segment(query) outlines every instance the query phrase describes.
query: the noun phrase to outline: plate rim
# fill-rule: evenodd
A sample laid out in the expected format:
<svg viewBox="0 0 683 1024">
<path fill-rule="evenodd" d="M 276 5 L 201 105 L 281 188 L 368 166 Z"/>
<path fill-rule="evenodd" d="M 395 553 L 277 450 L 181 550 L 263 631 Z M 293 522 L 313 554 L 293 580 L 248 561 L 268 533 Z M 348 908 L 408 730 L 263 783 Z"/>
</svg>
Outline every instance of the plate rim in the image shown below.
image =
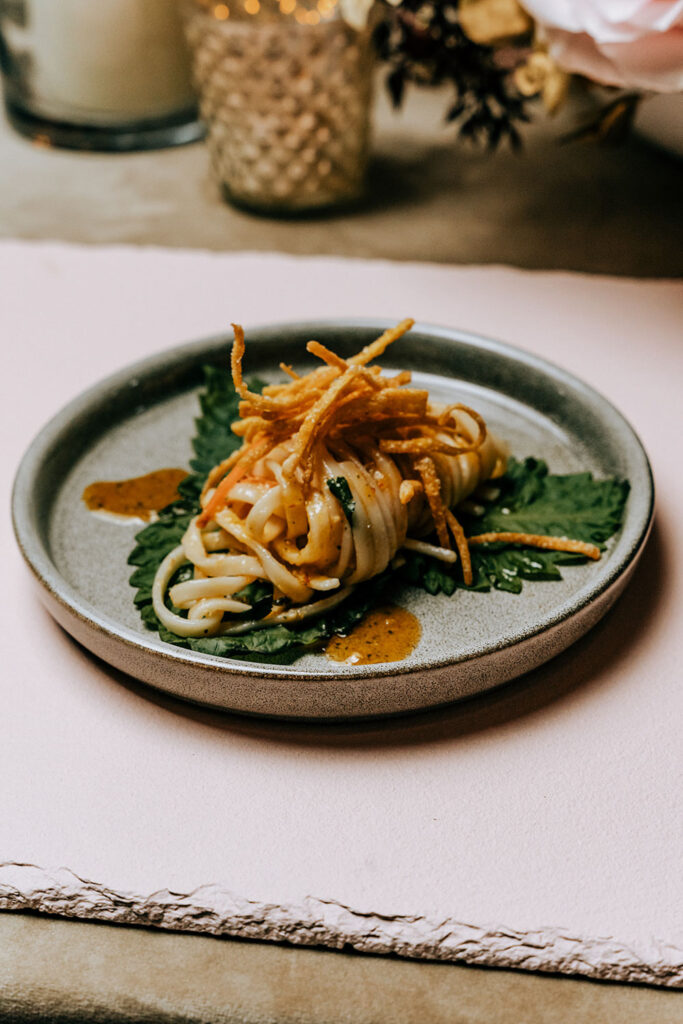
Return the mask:
<svg viewBox="0 0 683 1024">
<path fill-rule="evenodd" d="M 152 630 L 147 637 L 117 622 L 86 601 L 60 573 L 36 529 L 31 529 L 30 496 L 35 481 L 33 472 L 56 439 L 74 417 L 88 409 L 106 391 L 130 386 L 131 381 L 173 364 L 177 364 L 205 350 L 230 344 L 230 336 L 221 332 L 169 347 L 113 371 L 76 395 L 47 420 L 26 448 L 15 474 L 11 502 L 14 533 L 25 562 L 49 597 L 83 624 L 136 651 L 174 663 L 179 662 L 230 677 L 248 675 L 262 679 L 333 686 L 342 681 L 396 677 L 475 662 L 483 657 L 521 645 L 556 628 L 605 594 L 634 566 L 649 536 L 654 517 L 655 487 L 651 465 L 645 447 L 636 430 L 609 398 L 570 371 L 519 346 L 462 329 L 419 320 L 412 329 L 416 334 L 425 333 L 444 341 L 460 343 L 512 359 L 564 383 L 610 415 L 613 422 L 626 431 L 641 460 L 648 489 L 646 510 L 636 537 L 620 561 L 606 568 L 598 580 L 588 582 L 557 608 L 530 627 L 521 626 L 512 639 L 503 637 L 482 649 L 456 657 L 440 656 L 414 666 L 396 662 L 373 665 L 348 666 L 341 664 L 317 676 L 309 669 L 204 654 L 164 643 Z M 321 330 L 357 328 L 382 331 L 395 325 L 395 319 L 383 317 L 335 317 L 258 324 L 245 329 L 254 346 L 259 344 L 259 336 L 283 332 L 315 333 Z"/>
</svg>

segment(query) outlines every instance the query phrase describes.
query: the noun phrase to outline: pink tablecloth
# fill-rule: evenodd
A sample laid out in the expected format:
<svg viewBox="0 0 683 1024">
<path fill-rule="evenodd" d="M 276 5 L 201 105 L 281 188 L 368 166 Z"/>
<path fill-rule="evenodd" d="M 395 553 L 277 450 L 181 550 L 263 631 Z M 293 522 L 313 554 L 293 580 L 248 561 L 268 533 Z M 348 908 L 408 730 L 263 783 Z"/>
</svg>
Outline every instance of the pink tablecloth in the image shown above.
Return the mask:
<svg viewBox="0 0 683 1024">
<path fill-rule="evenodd" d="M 81 389 L 128 362 L 189 338 L 222 331 L 231 319 L 247 324 L 325 316 L 413 316 L 502 338 L 554 360 L 590 381 L 629 416 L 650 452 L 658 488 L 657 525 L 630 589 L 602 625 L 581 644 L 530 677 L 474 702 L 423 717 L 359 726 L 287 726 L 192 711 L 123 681 L 73 644 L 42 611 L 3 517 L 2 712 L 0 719 L 0 906 L 304 942 L 353 943 L 357 948 L 679 985 L 683 983 L 681 891 L 681 541 L 682 475 L 680 471 L 683 288 L 675 284 L 505 270 L 237 254 L 230 255 L 5 243 L 0 246 L 0 323 L 4 359 L 1 445 L 5 489 L 21 453 L 44 420 Z"/>
</svg>

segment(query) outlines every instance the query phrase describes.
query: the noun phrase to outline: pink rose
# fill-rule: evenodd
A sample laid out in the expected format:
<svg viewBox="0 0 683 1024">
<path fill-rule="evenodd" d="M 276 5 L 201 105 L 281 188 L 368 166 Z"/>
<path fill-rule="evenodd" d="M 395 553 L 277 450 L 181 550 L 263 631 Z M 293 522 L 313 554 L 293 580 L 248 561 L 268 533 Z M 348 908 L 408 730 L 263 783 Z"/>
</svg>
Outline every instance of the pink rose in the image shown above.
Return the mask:
<svg viewBox="0 0 683 1024">
<path fill-rule="evenodd" d="M 662 92 L 677 92 L 683 90 L 683 0 L 561 0 L 523 0 L 524 5 L 543 30 L 552 56 L 563 69 L 609 85 Z"/>
</svg>

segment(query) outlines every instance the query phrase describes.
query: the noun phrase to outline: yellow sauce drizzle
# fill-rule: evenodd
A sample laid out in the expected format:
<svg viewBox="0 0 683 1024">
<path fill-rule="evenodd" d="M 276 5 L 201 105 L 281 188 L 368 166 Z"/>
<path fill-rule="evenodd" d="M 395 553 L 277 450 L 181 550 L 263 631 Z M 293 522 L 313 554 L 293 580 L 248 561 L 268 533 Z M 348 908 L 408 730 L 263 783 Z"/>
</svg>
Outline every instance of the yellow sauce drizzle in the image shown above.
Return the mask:
<svg viewBox="0 0 683 1024">
<path fill-rule="evenodd" d="M 410 612 L 397 606 L 387 605 L 376 609 L 368 613 L 347 637 L 336 636 L 331 639 L 325 648 L 325 652 L 330 659 L 347 664 L 360 665 L 400 661 L 406 658 L 416 646 L 421 636 L 421 627 L 417 618 Z"/>
<path fill-rule="evenodd" d="M 82 497 L 84 502 L 91 511 L 101 511 L 121 516 L 135 517 L 148 522 L 154 514 L 179 497 L 178 484 L 188 475 L 187 470 L 176 468 L 164 468 L 138 477 L 117 481 L 97 481 L 85 488 Z"/>
</svg>

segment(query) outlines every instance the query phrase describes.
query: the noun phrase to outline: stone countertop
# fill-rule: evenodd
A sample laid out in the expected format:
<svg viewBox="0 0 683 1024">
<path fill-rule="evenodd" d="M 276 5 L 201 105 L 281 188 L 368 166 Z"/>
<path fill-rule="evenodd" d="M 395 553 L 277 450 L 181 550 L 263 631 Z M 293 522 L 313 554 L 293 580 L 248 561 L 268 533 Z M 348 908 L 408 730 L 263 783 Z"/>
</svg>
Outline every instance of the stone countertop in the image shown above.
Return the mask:
<svg viewBox="0 0 683 1024">
<path fill-rule="evenodd" d="M 27 1024 L 48 1020 L 53 1024 L 223 1024 L 520 1024 L 676 1024 L 683 1019 L 683 995 L 672 991 L 505 970 L 412 961 L 252 942 L 159 932 L 138 928 L 60 920 L 23 914 L 0 914 L 0 1023 Z"/>
<path fill-rule="evenodd" d="M 263 218 L 237 210 L 224 203 L 210 174 L 206 149 L 200 144 L 157 152 L 117 155 L 48 150 L 19 137 L 0 118 L 0 237 L 60 240 L 93 244 L 124 243 L 218 250 L 251 250 L 458 263 L 503 263 L 531 269 L 559 269 L 648 277 L 674 277 L 683 274 L 683 216 L 680 200 L 680 162 L 636 139 L 619 148 L 560 143 L 560 138 L 581 116 L 574 106 L 556 120 L 541 119 L 527 130 L 524 154 L 475 152 L 453 142 L 453 131 L 443 124 L 446 95 L 414 91 L 402 114 L 395 115 L 378 89 L 375 144 L 366 202 L 356 210 L 294 221 Z"/>
</svg>

